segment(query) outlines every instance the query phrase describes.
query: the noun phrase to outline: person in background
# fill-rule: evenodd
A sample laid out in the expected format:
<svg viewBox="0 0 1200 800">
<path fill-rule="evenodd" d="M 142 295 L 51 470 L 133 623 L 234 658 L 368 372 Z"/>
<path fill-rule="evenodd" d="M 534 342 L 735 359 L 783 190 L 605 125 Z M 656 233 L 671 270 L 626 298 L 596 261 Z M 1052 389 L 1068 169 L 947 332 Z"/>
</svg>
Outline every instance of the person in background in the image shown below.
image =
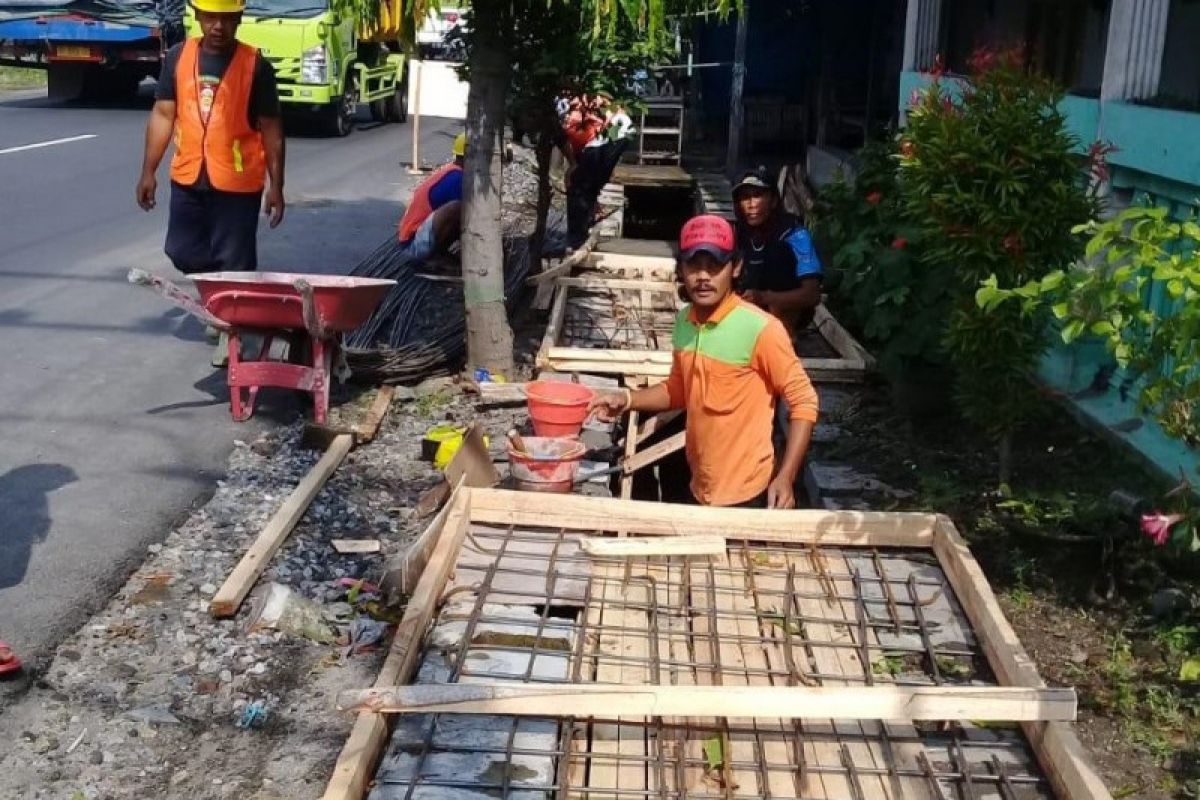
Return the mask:
<svg viewBox="0 0 1200 800">
<path fill-rule="evenodd" d="M 268 215 L 271 229 L 281 224 L 286 206 L 283 195 L 285 144 L 274 70 L 255 48 L 236 40 L 244 4 L 243 0 L 192 0 L 202 35 L 170 48 L 164 59 L 146 132 L 143 164 L 135 195 L 139 206 L 148 212 L 156 207 L 156 170 L 173 140 L 176 148 L 170 166 L 171 192 L 165 250 L 175 267 L 184 274 L 228 270 L 256 270 L 258 211 Z"/>
<path fill-rule="evenodd" d="M 810 235 L 798 218 L 785 212 L 778 190 L 762 166 L 743 175 L 733 189 L 738 245 L 745 261 L 739 288 L 743 298 L 778 317 L 793 336 L 807 329 L 821 300 L 823 270 Z"/>
<path fill-rule="evenodd" d="M 591 402 L 592 411 L 608 421 L 629 410 L 650 414 L 676 409 L 686 410 L 686 457 L 692 473 L 691 492 L 696 503 L 715 506 L 794 508 L 794 488 L 818 415 L 818 397 L 779 320 L 739 297 L 734 288 L 743 268 L 732 226 L 715 215 L 702 215 L 687 221 L 681 232 L 677 275 L 690 302 L 679 312 L 674 323 L 672 367 L 665 383 L 635 392 L 601 393 Z M 776 461 L 772 440 L 772 423 L 776 402 L 787 400 L 790 422 L 784 454 Z"/>
<path fill-rule="evenodd" d="M 466 133 L 459 133 L 454 140 L 452 150 L 454 158 L 430 175 L 417 187 L 399 223 L 398 237 L 406 252 L 414 258 L 423 261 L 435 253 L 444 252 L 461 237 L 463 185 L 463 166 L 466 150 Z"/>
<path fill-rule="evenodd" d="M 594 96 L 583 95 L 558 104 L 567 142 L 574 157 L 574 166 L 568 173 L 567 197 L 568 247 L 576 250 L 587 241 L 594 215 L 596 202 L 603 188 L 609 181 L 629 142 L 633 129 L 632 119 L 618 106 L 613 108 L 608 97 L 602 95 Z"/>
</svg>

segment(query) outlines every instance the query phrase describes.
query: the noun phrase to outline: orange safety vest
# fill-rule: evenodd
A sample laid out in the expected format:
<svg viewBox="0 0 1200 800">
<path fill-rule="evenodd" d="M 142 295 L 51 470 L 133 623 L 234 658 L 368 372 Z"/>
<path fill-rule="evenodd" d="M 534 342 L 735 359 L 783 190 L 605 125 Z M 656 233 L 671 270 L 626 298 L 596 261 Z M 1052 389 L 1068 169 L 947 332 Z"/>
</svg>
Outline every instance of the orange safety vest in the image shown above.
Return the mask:
<svg viewBox="0 0 1200 800">
<path fill-rule="evenodd" d="M 171 165 L 171 180 L 189 187 L 197 182 L 203 164 L 212 188 L 227 192 L 250 193 L 263 191 L 266 175 L 266 156 L 261 132 L 252 128 L 248 111 L 258 51 L 254 47 L 239 43 L 213 98 L 207 124 L 201 112 L 199 69 L 200 38 L 192 38 L 185 42 L 176 69 L 176 97 L 175 152 Z"/>
<path fill-rule="evenodd" d="M 436 185 L 441 178 L 452 171 L 463 169 L 457 164 L 452 162 L 442 166 L 417 187 L 399 223 L 398 232 L 399 241 L 403 243 L 413 239 L 421 225 L 434 211 L 429 198 L 432 187 Z"/>
</svg>

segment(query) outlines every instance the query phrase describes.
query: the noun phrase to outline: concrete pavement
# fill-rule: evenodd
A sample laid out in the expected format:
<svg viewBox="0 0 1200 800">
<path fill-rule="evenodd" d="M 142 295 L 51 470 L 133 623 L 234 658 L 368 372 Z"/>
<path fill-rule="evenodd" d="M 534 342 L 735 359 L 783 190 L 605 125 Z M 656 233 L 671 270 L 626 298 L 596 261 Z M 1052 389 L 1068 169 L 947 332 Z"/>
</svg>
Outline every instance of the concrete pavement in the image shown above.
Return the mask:
<svg viewBox="0 0 1200 800">
<path fill-rule="evenodd" d="M 235 438 L 250 438 L 269 418 L 240 424 L 230 421 L 223 375 L 207 366 L 210 353 L 200 325 L 124 279 L 134 265 L 177 278 L 162 252 L 169 187 L 165 163 L 159 174 L 158 209 L 145 214 L 133 202 L 149 98 L 124 107 L 60 106 L 28 92 L 0 96 L 0 349 L 4 359 L 0 387 L 0 633 L 35 667 L 66 633 L 78 627 L 140 562 L 147 546 L 165 537 L 174 523 L 213 488 Z M 304 138 L 289 130 L 285 222 L 276 230 L 260 229 L 260 267 L 287 271 L 346 272 L 394 231 L 402 203 L 415 183 L 400 164 L 410 156 L 410 126 L 366 124 L 347 139 Z M 445 161 L 460 122 L 425 118 L 420 131 L 423 161 Z M 286 401 L 275 407 L 282 417 L 296 412 Z"/>
</svg>

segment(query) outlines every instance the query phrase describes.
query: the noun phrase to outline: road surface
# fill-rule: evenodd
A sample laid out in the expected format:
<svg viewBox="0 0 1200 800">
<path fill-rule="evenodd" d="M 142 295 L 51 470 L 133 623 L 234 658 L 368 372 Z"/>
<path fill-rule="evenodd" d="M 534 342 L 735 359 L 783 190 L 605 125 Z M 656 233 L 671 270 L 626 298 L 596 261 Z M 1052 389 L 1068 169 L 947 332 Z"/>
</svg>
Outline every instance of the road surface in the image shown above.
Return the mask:
<svg viewBox="0 0 1200 800">
<path fill-rule="evenodd" d="M 165 163 L 159 173 L 158 209 L 145 214 L 133 202 L 149 98 L 121 107 L 58 105 L 27 91 L 0 95 L 0 308 L 0 338 L 4 360 L 0 388 L 0 635 L 36 666 L 64 636 L 84 622 L 141 561 L 147 546 L 166 537 L 173 524 L 211 491 L 235 439 L 247 437 L 271 419 L 235 424 L 229 417 L 223 374 L 207 366 L 211 352 L 200 325 L 124 279 L 134 265 L 177 278 L 162 252 L 169 188 Z M 260 231 L 260 267 L 290 271 L 345 272 L 390 235 L 414 182 L 402 164 L 410 157 L 410 127 L 364 122 L 348 139 L 319 138 L 288 125 L 287 215 L 280 229 Z M 420 157 L 431 164 L 447 159 L 459 122 L 423 119 Z"/>
</svg>

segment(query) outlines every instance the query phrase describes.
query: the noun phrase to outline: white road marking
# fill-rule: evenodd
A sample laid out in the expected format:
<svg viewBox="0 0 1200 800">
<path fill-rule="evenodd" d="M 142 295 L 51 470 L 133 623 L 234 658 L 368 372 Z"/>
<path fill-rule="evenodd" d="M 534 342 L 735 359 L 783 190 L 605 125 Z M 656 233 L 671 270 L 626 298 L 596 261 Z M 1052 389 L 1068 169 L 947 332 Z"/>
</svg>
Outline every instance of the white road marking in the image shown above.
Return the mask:
<svg viewBox="0 0 1200 800">
<path fill-rule="evenodd" d="M 97 134 L 85 134 L 77 136 L 62 138 L 18 146 L 0 149 L 0 155 L 1 155 L 42 148 L 94 138 L 97 138 Z"/>
</svg>

